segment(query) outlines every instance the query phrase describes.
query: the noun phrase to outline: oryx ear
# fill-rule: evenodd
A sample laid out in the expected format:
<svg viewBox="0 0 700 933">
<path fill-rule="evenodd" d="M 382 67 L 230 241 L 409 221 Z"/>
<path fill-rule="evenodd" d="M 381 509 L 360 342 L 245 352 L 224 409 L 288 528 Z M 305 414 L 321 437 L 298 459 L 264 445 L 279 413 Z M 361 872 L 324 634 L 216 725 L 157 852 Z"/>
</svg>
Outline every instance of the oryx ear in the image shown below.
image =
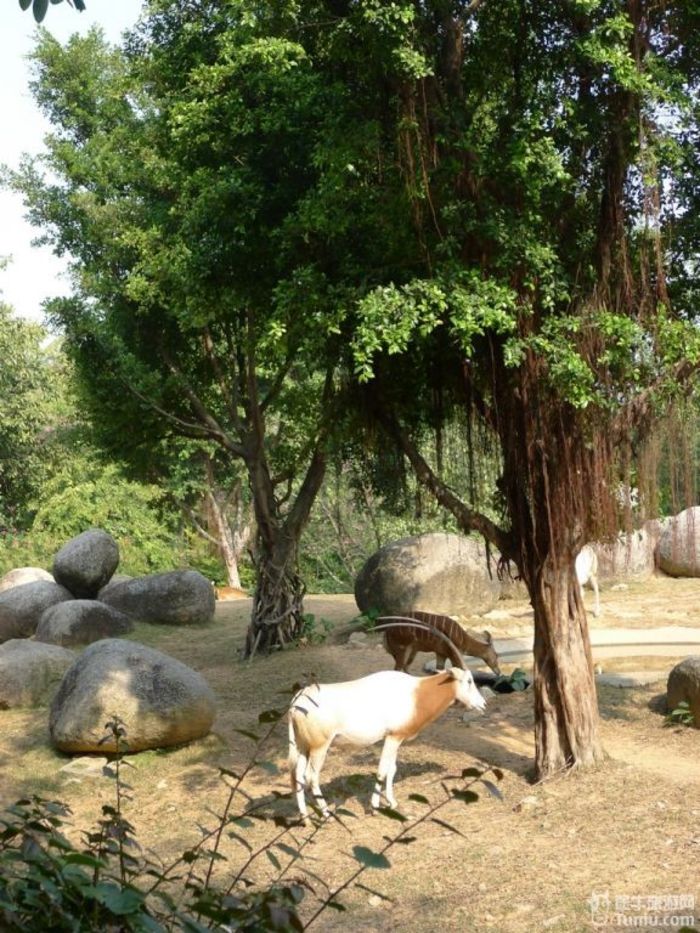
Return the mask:
<svg viewBox="0 0 700 933">
<path fill-rule="evenodd" d="M 492 644 L 492 637 L 490 632 L 485 630 L 483 633 L 484 639 L 487 644 Z"/>
<path fill-rule="evenodd" d="M 445 666 L 445 671 L 450 674 L 451 677 L 456 680 L 460 680 L 464 677 L 464 672 L 462 668 L 453 665 L 449 659 L 446 659 Z"/>
</svg>

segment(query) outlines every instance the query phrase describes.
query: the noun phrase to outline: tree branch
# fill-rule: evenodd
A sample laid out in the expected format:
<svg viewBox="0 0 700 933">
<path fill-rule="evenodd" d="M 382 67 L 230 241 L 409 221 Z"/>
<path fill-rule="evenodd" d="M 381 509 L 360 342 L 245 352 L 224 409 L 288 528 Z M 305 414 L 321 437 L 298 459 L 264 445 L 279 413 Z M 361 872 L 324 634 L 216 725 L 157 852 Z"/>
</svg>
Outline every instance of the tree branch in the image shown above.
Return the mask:
<svg viewBox="0 0 700 933">
<path fill-rule="evenodd" d="M 329 419 L 327 415 L 333 393 L 333 384 L 334 366 L 330 365 L 327 371 L 321 401 L 322 421 L 317 434 L 316 446 L 301 486 L 285 523 L 291 534 L 299 535 L 308 518 L 311 508 L 325 476 L 326 462 L 325 442 L 327 437 L 329 426 Z"/>
<path fill-rule="evenodd" d="M 215 351 L 215 345 L 209 327 L 205 326 L 203 329 L 203 341 L 204 349 L 216 378 L 233 424 L 239 435 L 242 433 L 242 425 L 238 411 L 237 405 L 232 395 L 227 381 L 224 376 L 219 359 Z"/>
<path fill-rule="evenodd" d="M 218 441 L 228 450 L 236 456 L 245 459 L 246 453 L 244 447 L 234 442 L 228 434 L 219 424 L 200 399 L 185 378 L 182 372 L 161 344 L 160 353 L 170 372 L 175 376 L 190 402 L 194 411 L 200 419 L 210 437 Z"/>
<path fill-rule="evenodd" d="M 182 508 L 197 532 L 206 540 L 218 547 L 220 546 L 220 542 L 205 529 L 200 523 L 191 507 L 183 505 Z"/>
<path fill-rule="evenodd" d="M 260 403 L 260 408 L 263 414 L 277 398 L 287 376 L 291 368 L 293 361 L 293 354 L 290 352 L 278 371 L 269 389 Z"/>
<path fill-rule="evenodd" d="M 665 375 L 639 393 L 628 405 L 623 407 L 613 421 L 612 426 L 613 435 L 620 443 L 626 436 L 626 429 L 630 426 L 645 429 L 654 418 L 653 405 L 653 399 L 655 394 L 664 383 L 671 383 L 675 386 L 680 386 L 684 392 L 691 393 L 696 386 L 691 377 L 700 372 L 700 361 L 694 362 L 687 360 L 681 360 L 672 367 L 671 372 Z"/>
<path fill-rule="evenodd" d="M 461 530 L 466 533 L 479 532 L 500 551 L 503 558 L 514 559 L 514 543 L 510 534 L 498 526 L 486 516 L 468 507 L 435 473 L 420 453 L 413 442 L 394 417 L 381 408 L 377 412 L 380 422 L 387 433 L 398 445 L 411 464 L 418 482 L 431 492 L 437 501 L 455 517 Z"/>
</svg>

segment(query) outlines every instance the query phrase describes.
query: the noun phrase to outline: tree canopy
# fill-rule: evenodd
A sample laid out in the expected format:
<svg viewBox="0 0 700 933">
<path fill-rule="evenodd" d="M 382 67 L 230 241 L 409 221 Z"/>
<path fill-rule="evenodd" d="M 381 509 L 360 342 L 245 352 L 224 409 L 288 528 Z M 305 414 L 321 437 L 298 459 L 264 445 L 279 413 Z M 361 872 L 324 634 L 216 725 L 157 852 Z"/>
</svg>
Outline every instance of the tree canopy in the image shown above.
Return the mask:
<svg viewBox="0 0 700 933">
<path fill-rule="evenodd" d="M 318 0 L 307 4 L 155 0 L 123 51 L 108 49 L 96 32 L 63 48 L 44 35 L 38 48 L 35 92 L 54 128 L 47 162 L 57 182 L 28 167 L 17 181 L 56 249 L 75 256 L 75 298 L 54 305 L 100 411 L 113 427 L 128 425 L 130 443 L 173 432 L 214 443 L 246 465 L 255 508 L 261 559 L 251 649 L 272 644 L 280 619 L 300 619 L 302 585 L 295 570 L 298 540 L 323 477 L 332 426 L 379 425 L 465 530 L 480 531 L 522 575 L 534 603 L 538 770 L 541 775 L 600 758 L 590 646 L 572 561 L 586 539 L 617 527 L 617 484 L 634 480 L 648 428 L 674 397 L 689 390 L 700 361 L 694 279 L 697 241 L 698 13 L 694 4 L 640 0 L 505 1 Z M 498 515 L 457 496 L 419 454 L 414 433 L 426 425 L 437 427 L 458 408 L 463 415 L 473 460 L 488 437 L 499 441 Z"/>
<path fill-rule="evenodd" d="M 47 333 L 39 326 L 15 317 L 11 308 L 0 301 L 0 441 L 0 524 L 5 533 L 23 527 L 29 519 L 31 501 L 41 485 L 49 452 L 50 435 L 61 415 L 53 401 L 52 382 L 60 375 L 51 364 L 51 354 L 42 347 Z"/>
</svg>

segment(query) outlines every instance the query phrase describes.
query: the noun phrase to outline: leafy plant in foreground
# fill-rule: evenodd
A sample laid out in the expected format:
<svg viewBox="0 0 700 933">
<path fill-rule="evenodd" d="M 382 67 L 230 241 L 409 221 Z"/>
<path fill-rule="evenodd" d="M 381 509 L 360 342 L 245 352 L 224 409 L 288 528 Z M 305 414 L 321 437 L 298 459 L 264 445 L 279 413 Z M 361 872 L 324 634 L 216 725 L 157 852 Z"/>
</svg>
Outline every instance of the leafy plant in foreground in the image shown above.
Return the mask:
<svg viewBox="0 0 700 933">
<path fill-rule="evenodd" d="M 669 711 L 665 718 L 665 725 L 670 726 L 678 724 L 690 727 L 694 724 L 695 717 L 689 706 L 688 701 L 680 701 L 675 709 Z"/>
<path fill-rule="evenodd" d="M 279 769 L 259 754 L 283 718 L 283 711 L 272 709 L 259 714 L 258 724 L 269 727 L 261 734 L 251 730 L 237 730 L 256 744 L 248 763 L 240 773 L 220 768 L 222 779 L 228 786 L 228 795 L 212 829 L 202 827 L 200 841 L 168 864 L 140 848 L 133 825 L 124 817 L 123 805 L 131 800 L 130 787 L 123 778 L 127 734 L 118 716 L 107 722 L 105 740 L 114 739 L 118 751 L 104 771 L 115 783 L 115 804 L 103 806 L 95 831 L 84 833 L 82 847 L 69 839 L 71 810 L 65 804 L 34 797 L 20 800 L 0 816 L 0 928 L 4 931 L 117 931 L 127 933 L 146 931 L 263 930 L 299 931 L 307 929 L 328 909 L 347 910 L 338 897 L 352 885 L 363 887 L 357 879 L 368 869 L 390 869 L 387 853 L 395 846 L 412 844 L 418 826 L 430 822 L 461 836 L 460 830 L 437 815 L 450 802 L 472 803 L 478 796 L 471 787 L 478 782 L 499 799 L 501 793 L 480 768 L 468 768 L 439 782 L 444 795 L 436 804 L 417 793 L 408 798 L 427 809 L 414 820 L 391 808 L 380 809 L 381 816 L 401 825 L 397 833 L 384 835 L 384 844 L 378 851 L 354 844 L 351 856 L 356 864 L 346 879 L 333 889 L 304 863 L 305 851 L 326 824 L 317 814 L 310 831 L 276 811 L 277 800 L 291 796 L 273 791 L 272 796 L 255 799 L 241 786 L 254 767 L 275 775 Z M 241 864 L 234 867 L 221 849 L 224 836 L 242 847 L 246 854 Z M 273 829 L 256 849 L 249 830 L 257 823 L 268 822 Z M 262 883 L 252 872 L 259 858 L 275 869 L 275 877 Z M 350 832 L 345 821 L 357 817 L 349 809 L 337 808 L 332 818 Z M 299 911 L 305 898 L 310 905 L 304 920 Z M 226 874 L 215 869 L 226 862 Z M 497 781 L 503 774 L 493 768 Z"/>
</svg>

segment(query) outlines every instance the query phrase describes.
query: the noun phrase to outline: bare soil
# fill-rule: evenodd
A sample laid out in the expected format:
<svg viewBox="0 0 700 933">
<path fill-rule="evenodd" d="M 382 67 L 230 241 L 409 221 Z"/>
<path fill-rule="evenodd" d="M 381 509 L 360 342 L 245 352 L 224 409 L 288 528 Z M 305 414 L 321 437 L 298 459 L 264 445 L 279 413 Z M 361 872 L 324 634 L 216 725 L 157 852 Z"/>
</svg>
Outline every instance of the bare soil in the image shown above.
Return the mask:
<svg viewBox="0 0 700 933">
<path fill-rule="evenodd" d="M 590 896 L 607 893 L 614 908 L 615 898 L 694 896 L 696 907 L 675 912 L 700 917 L 700 730 L 665 725 L 664 681 L 676 658 L 606 660 L 605 670 L 658 669 L 659 682 L 635 690 L 600 687 L 601 732 L 609 760 L 601 767 L 533 786 L 530 777 L 534 746 L 532 700 L 529 692 L 492 697 L 484 717 L 466 723 L 456 707 L 401 750 L 395 789 L 406 814 L 421 815 L 425 805 L 407 799 L 416 793 L 438 802 L 446 778 L 476 764 L 503 769 L 500 800 L 479 784 L 476 803 L 451 802 L 436 815 L 452 828 L 431 821 L 417 828 L 414 843 L 394 846 L 387 854 L 392 870 L 369 869 L 340 899 L 353 910 L 345 915 L 326 910 L 311 929 L 438 930 L 525 932 L 536 930 L 575 931 L 593 929 Z M 136 754 L 127 773 L 133 799 L 126 808 L 142 843 L 168 859 L 198 842 L 200 825 L 211 826 L 227 795 L 218 768 L 242 769 L 250 758 L 254 743 L 235 730 L 260 730 L 258 715 L 266 709 L 285 709 L 293 683 L 306 679 L 345 680 L 389 667 L 389 658 L 376 635 L 359 648 L 344 643 L 356 610 L 352 596 L 308 597 L 306 610 L 334 626 L 328 641 L 245 663 L 239 662 L 251 600 L 220 603 L 213 624 L 197 630 L 140 625 L 132 637 L 169 653 L 203 673 L 221 700 L 213 734 L 185 748 Z M 113 782 L 103 777 L 74 777 L 58 770 L 70 759 L 53 752 L 48 742 L 46 709 L 0 712 L 0 806 L 32 793 L 61 798 L 71 805 L 76 834 L 92 825 L 104 803 L 113 802 Z M 395 821 L 366 814 L 379 747 L 358 749 L 338 744 L 332 747 L 321 779 L 328 801 L 355 814 L 322 826 L 306 849 L 305 865 L 332 887 L 342 884 L 356 866 L 351 849 L 359 844 L 377 850 L 401 828 Z M 700 626 L 700 580 L 657 579 L 601 593 L 603 615 L 590 625 L 616 627 Z M 266 813 L 294 816 L 292 800 L 274 796 L 288 793 L 285 726 L 281 722 L 263 756 L 271 764 L 252 770 L 244 785 L 251 796 L 268 800 Z M 531 632 L 531 609 L 525 601 L 505 601 L 488 620 L 473 620 L 476 628 L 488 627 L 497 637 Z M 218 872 L 223 883 L 248 855 L 234 839 L 225 839 L 224 852 L 230 860 Z M 245 832 L 248 843 L 257 848 L 278 831 L 270 821 L 257 823 Z M 275 877 L 272 863 L 262 855 L 249 870 L 261 882 Z M 640 913 L 619 899 L 629 926 Z M 671 913 L 661 910 L 655 923 L 672 927 Z M 295 830 L 294 838 L 301 843 L 313 830 Z M 612 923 L 598 923 L 598 929 L 617 929 Z M 285 878 L 300 875 L 296 865 Z"/>
</svg>

